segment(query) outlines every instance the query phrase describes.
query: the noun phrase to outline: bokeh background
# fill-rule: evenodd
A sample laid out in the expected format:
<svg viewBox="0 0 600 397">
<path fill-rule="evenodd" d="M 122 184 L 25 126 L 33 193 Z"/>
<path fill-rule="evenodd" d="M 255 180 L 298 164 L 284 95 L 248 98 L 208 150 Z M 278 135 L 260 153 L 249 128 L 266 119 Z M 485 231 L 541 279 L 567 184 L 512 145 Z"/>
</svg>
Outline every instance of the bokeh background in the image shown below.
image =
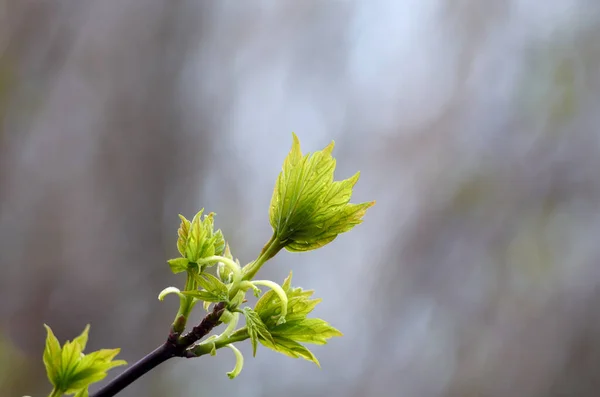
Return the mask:
<svg viewBox="0 0 600 397">
<path fill-rule="evenodd" d="M 302 254 L 282 253 L 261 272 L 263 277 L 280 280 L 293 268 L 295 282 L 325 299 L 315 312 L 346 334 L 315 350 L 323 369 L 262 349 L 251 359 L 247 343 L 245 371 L 233 382 L 225 376 L 235 361 L 227 350 L 210 359 L 169 361 L 123 392 L 121 396 L 226 396 L 597 397 L 600 383 L 600 4 L 597 0 L 212 0 L 0 0 L 0 396 L 45 396 L 50 390 L 41 359 L 45 334 L 42 323 L 51 325 L 61 341 L 72 338 L 91 322 L 89 349 L 122 347 L 121 357 L 132 362 L 162 343 L 177 306 L 177 299 L 156 300 L 159 290 L 183 281 L 171 274 L 165 260 L 176 255 L 177 213 L 190 217 L 202 207 L 217 213 L 216 222 L 243 263 L 252 260 L 271 234 L 267 213 L 272 187 L 295 130 L 305 150 L 316 151 L 335 139 L 339 179 L 362 171 L 353 202 L 377 200 L 363 224 L 319 251 Z"/>
</svg>

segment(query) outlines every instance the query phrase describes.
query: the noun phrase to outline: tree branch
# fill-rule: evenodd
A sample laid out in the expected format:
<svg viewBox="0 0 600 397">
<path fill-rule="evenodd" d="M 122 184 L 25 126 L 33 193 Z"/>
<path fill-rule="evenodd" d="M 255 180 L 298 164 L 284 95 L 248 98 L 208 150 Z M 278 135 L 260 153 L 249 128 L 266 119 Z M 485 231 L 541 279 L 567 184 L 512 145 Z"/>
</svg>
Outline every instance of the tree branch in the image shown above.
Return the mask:
<svg viewBox="0 0 600 397">
<path fill-rule="evenodd" d="M 207 315 L 204 319 L 187 334 L 179 338 L 177 345 L 180 346 L 185 346 L 185 348 L 192 346 L 195 342 L 199 340 L 208 334 L 215 327 L 220 323 L 219 320 L 221 316 L 225 310 L 225 302 L 220 302 L 214 306 L 213 311 Z"/>
<path fill-rule="evenodd" d="M 94 397 L 109 397 L 115 395 L 142 376 L 157 366 L 175 356 L 170 352 L 169 345 L 165 343 L 134 364 L 119 375 L 108 384 L 92 395 Z"/>
<path fill-rule="evenodd" d="M 225 303 L 222 302 L 215 305 L 211 313 L 207 314 L 205 318 L 187 334 L 180 337 L 171 333 L 166 342 L 127 369 L 105 386 L 95 393 L 91 394 L 91 397 L 112 397 L 145 374 L 164 362 L 174 357 L 191 357 L 187 354 L 187 349 L 193 346 L 198 341 L 211 332 L 211 330 L 220 324 L 220 318 L 225 310 Z"/>
</svg>

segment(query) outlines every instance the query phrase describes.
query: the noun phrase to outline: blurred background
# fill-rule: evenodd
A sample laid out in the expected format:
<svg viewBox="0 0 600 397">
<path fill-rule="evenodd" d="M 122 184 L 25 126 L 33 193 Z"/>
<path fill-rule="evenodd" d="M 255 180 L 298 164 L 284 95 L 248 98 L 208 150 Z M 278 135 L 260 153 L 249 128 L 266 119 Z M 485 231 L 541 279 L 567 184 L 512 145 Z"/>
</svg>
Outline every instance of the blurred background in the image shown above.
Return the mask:
<svg viewBox="0 0 600 397">
<path fill-rule="evenodd" d="M 596 0 L 253 0 L 0 0 L 0 396 L 46 396 L 50 390 L 41 358 L 47 322 L 61 341 L 75 337 L 90 322 L 90 349 L 122 347 L 120 358 L 133 362 L 163 342 L 179 300 L 171 297 L 160 303 L 156 296 L 165 286 L 183 284 L 182 278 L 171 274 L 165 260 L 176 256 L 177 213 L 192 217 L 201 207 L 217 213 L 216 221 L 243 264 L 253 259 L 269 238 L 268 207 L 274 182 L 291 144 L 291 131 L 298 133 L 304 151 L 319 150 L 334 138 L 340 179 L 362 171 L 352 202 L 378 200 L 361 226 L 318 251 L 301 254 L 282 253 L 261 272 L 262 277 L 281 281 L 292 268 L 295 282 L 324 299 L 315 312 L 346 334 L 314 349 L 322 368 L 260 348 L 254 359 L 246 342 L 246 366 L 234 382 L 225 375 L 235 362 L 229 350 L 209 359 L 169 361 L 124 391 L 120 396 L 224 396 L 597 397 L 600 383 L 600 65 L 600 3 Z"/>
</svg>

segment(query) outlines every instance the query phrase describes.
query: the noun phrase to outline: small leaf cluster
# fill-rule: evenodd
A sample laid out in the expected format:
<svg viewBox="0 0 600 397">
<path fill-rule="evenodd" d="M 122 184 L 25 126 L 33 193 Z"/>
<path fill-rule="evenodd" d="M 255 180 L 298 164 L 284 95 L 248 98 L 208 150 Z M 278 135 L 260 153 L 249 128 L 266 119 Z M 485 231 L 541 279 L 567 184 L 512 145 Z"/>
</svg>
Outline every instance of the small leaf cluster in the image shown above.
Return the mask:
<svg viewBox="0 0 600 397">
<path fill-rule="evenodd" d="M 62 347 L 49 326 L 45 325 L 47 335 L 43 358 L 46 369 L 47 375 L 54 388 L 52 395 L 75 394 L 76 397 L 88 397 L 88 386 L 105 378 L 109 369 L 128 364 L 123 360 L 113 360 L 121 349 L 104 349 L 86 354 L 82 353 L 87 344 L 89 329 L 88 324 L 80 335 L 71 341 L 66 341 Z"/>
<path fill-rule="evenodd" d="M 319 366 L 319 362 L 312 352 L 300 343 L 309 343 L 319 345 L 326 344 L 328 338 L 342 336 L 341 332 L 322 319 L 314 318 L 307 318 L 307 316 L 322 299 L 311 299 L 314 291 L 291 287 L 292 273 L 283 281 L 282 288 L 285 292 L 287 297 L 287 310 L 285 322 L 280 322 L 282 299 L 273 291 L 269 291 L 260 298 L 253 309 L 244 308 L 243 312 L 245 316 L 249 336 L 251 340 L 254 354 L 256 354 L 257 341 L 268 348 L 294 358 L 303 358 L 313 362 Z"/>
<path fill-rule="evenodd" d="M 201 218 L 205 209 L 201 209 L 190 221 L 183 216 L 179 215 L 181 222 L 178 232 L 177 248 L 182 257 L 169 260 L 168 262 L 174 274 L 179 273 L 194 267 L 201 259 L 221 254 L 225 247 L 225 242 L 221 230 L 214 231 L 214 213 L 210 213 Z"/>
<path fill-rule="evenodd" d="M 312 298 L 313 291 L 291 286 L 292 274 L 279 284 L 272 281 L 254 279 L 261 267 L 283 249 L 293 252 L 313 250 L 330 243 L 340 234 L 348 231 L 360 223 L 367 210 L 374 202 L 350 204 L 352 190 L 359 178 L 359 173 L 345 180 L 334 181 L 335 160 L 332 156 L 333 142 L 318 152 L 302 155 L 298 138 L 294 133 L 292 147 L 286 158 L 275 185 L 269 210 L 269 218 L 274 233 L 256 259 L 242 267 L 234 257 L 220 230 L 214 231 L 214 212 L 202 217 L 203 209 L 190 222 L 180 214 L 181 223 L 178 232 L 177 248 L 182 256 L 168 261 L 173 273 L 186 273 L 186 282 L 183 291 L 171 286 L 158 295 L 161 300 L 168 294 L 174 293 L 180 296 L 180 309 L 171 327 L 176 336 L 181 334 L 192 309 L 200 301 L 207 311 L 212 304 L 226 304 L 220 321 L 228 326 L 221 334 L 212 336 L 188 349 L 190 356 L 213 355 L 221 347 L 231 347 L 236 357 L 236 368 L 227 374 L 232 378 L 238 375 L 243 365 L 243 356 L 233 344 L 250 338 L 254 356 L 259 344 L 294 358 L 303 358 L 319 365 L 319 361 L 304 344 L 325 344 L 329 338 L 342 335 L 340 331 L 321 319 L 307 317 L 321 300 Z M 254 308 L 241 307 L 249 290 L 259 298 Z M 241 315 L 245 318 L 245 327 L 236 328 Z M 260 287 L 268 287 L 268 291 L 263 294 Z M 211 271 L 216 264 L 216 272 Z"/>
</svg>

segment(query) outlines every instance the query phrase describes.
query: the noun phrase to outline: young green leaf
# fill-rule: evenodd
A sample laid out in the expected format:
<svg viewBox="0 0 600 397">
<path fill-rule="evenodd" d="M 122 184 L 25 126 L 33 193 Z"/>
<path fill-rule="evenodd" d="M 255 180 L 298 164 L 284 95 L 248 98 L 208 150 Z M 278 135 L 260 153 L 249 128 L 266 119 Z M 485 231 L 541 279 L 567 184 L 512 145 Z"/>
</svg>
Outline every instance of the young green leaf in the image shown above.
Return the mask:
<svg viewBox="0 0 600 397">
<path fill-rule="evenodd" d="M 202 257 L 201 255 L 204 250 L 206 244 L 206 240 L 210 237 L 206 235 L 206 229 L 202 220 L 202 215 L 205 209 L 202 209 L 194 216 L 191 222 L 190 233 L 187 250 L 186 251 L 187 258 L 192 262 L 196 262 L 198 258 Z"/>
<path fill-rule="evenodd" d="M 183 257 L 187 256 L 186 255 L 189 238 L 189 234 L 191 226 L 191 222 L 182 215 L 180 213 L 179 218 L 181 219 L 181 223 L 178 232 L 178 239 L 177 244 L 178 250 Z"/>
<path fill-rule="evenodd" d="M 88 388 L 87 387 L 78 391 L 74 396 L 75 397 L 89 397 L 89 395 Z"/>
<path fill-rule="evenodd" d="M 183 295 L 190 296 L 208 303 L 213 302 L 213 303 L 225 301 L 227 300 L 227 296 L 220 295 L 216 295 L 211 292 L 204 290 L 196 290 L 194 291 L 185 291 L 181 292 Z"/>
<path fill-rule="evenodd" d="M 233 280 L 233 271 L 222 262 L 218 262 L 217 274 L 220 279 L 224 282 L 229 283 Z M 233 261 L 233 256 L 230 250 L 229 244 L 225 244 L 224 249 L 223 255 L 224 257 Z"/>
<path fill-rule="evenodd" d="M 204 290 L 181 291 L 182 295 L 190 296 L 205 302 L 224 302 L 228 301 L 228 291 L 227 286 L 216 277 L 208 273 L 201 273 L 199 274 L 193 274 L 194 278 L 200 287 L 204 288 Z"/>
<path fill-rule="evenodd" d="M 89 328 L 89 324 L 80 335 L 71 341 L 66 341 L 62 348 L 50 328 L 46 325 L 47 332 L 46 347 L 44 353 L 44 359 L 49 379 L 57 391 L 68 394 L 76 394 L 85 396 L 89 385 L 104 378 L 108 370 L 114 367 L 127 364 L 122 360 L 112 360 L 119 353 L 120 349 L 101 350 L 85 355 L 82 352 L 87 343 Z"/>
<path fill-rule="evenodd" d="M 187 271 L 188 269 L 189 260 L 187 258 L 182 257 L 178 258 L 171 259 L 167 261 L 170 267 L 171 271 L 175 274 Z"/>
<path fill-rule="evenodd" d="M 290 272 L 289 276 L 285 279 L 282 288 L 288 297 L 288 303 L 287 308 L 286 321 L 294 321 L 304 319 L 315 307 L 322 299 L 311 299 L 314 290 L 304 290 L 301 288 L 291 288 L 292 273 Z M 278 295 L 272 290 L 265 293 L 257 302 L 254 309 L 259 315 L 269 330 L 277 325 L 277 321 L 281 313 L 281 301 Z"/>
<path fill-rule="evenodd" d="M 80 335 L 72 341 L 79 344 L 82 351 L 85 349 L 88 340 L 88 336 L 90 327 L 89 323 Z"/>
<path fill-rule="evenodd" d="M 74 372 L 70 375 L 67 393 L 73 393 L 83 388 L 87 388 L 91 384 L 99 381 L 103 379 L 107 376 L 107 371 L 117 366 L 126 365 L 125 360 L 118 360 L 112 361 L 115 356 L 120 352 L 120 349 L 104 349 L 87 354 L 80 358 Z"/>
<path fill-rule="evenodd" d="M 65 390 L 70 384 L 71 377 L 76 370 L 82 355 L 82 351 L 81 347 L 78 343 L 67 341 L 63 346 L 61 354 L 61 379 L 63 384 L 61 385 Z"/>
<path fill-rule="evenodd" d="M 325 321 L 317 318 L 305 318 L 305 319 L 293 321 L 289 321 L 273 328 L 270 331 L 273 337 L 284 337 L 298 342 L 309 343 L 320 345 L 326 344 L 328 339 L 332 337 L 344 336 L 340 331 L 333 327 Z"/>
<path fill-rule="evenodd" d="M 225 240 L 222 231 L 219 229 L 214 233 L 213 238 L 212 245 L 214 248 L 214 255 L 220 255 L 224 252 L 225 246 Z"/>
<path fill-rule="evenodd" d="M 267 292 L 257 302 L 254 309 L 270 333 L 272 340 L 259 337 L 259 341 L 265 346 L 271 349 L 296 358 L 301 357 L 320 365 L 315 356 L 305 347 L 299 343 L 325 344 L 329 338 L 342 335 L 342 333 L 323 320 L 319 319 L 310 319 L 306 317 L 321 300 L 317 299 L 311 299 L 313 291 L 291 286 L 292 272 L 281 285 L 288 298 L 288 310 L 285 323 L 278 324 L 277 319 L 281 311 L 281 300 L 274 291 Z"/>
<path fill-rule="evenodd" d="M 49 326 L 45 324 L 44 325 L 47 331 L 46 343 L 43 355 L 43 360 L 46 370 L 48 378 L 54 387 L 58 387 L 60 383 L 60 375 L 62 356 L 60 344 Z"/>
<path fill-rule="evenodd" d="M 214 294 L 218 296 L 224 296 L 226 297 L 228 293 L 228 289 L 226 285 L 220 280 L 216 277 L 211 274 L 207 273 L 202 273 L 195 276 L 195 278 L 199 286 Z"/>
<path fill-rule="evenodd" d="M 196 262 L 200 259 L 215 255 L 220 255 L 223 251 L 225 247 L 225 241 L 221 230 L 214 231 L 214 213 L 210 213 L 201 218 L 205 209 L 201 209 L 194 217 L 191 222 L 181 215 L 179 215 L 181 219 L 181 224 L 178 230 L 178 249 L 182 256 L 192 263 Z M 182 261 L 176 262 L 174 259 L 168 262 L 174 272 L 184 271 L 183 266 L 188 264 Z"/>
<path fill-rule="evenodd" d="M 303 156 L 297 136 L 293 133 L 293 144 L 276 182 L 271 201 L 269 215 L 276 239 L 290 251 L 307 251 L 321 247 L 332 241 L 340 234 L 346 232 L 361 223 L 367 209 L 376 202 L 367 202 L 359 204 L 350 204 L 352 189 L 359 178 L 359 173 L 343 181 L 334 181 L 335 160 L 331 155 L 334 146 L 333 142 L 320 151 Z"/>
<path fill-rule="evenodd" d="M 265 325 L 262 321 L 260 317 L 251 307 L 246 307 L 242 309 L 244 315 L 246 319 L 246 325 L 248 329 L 248 333 L 250 337 L 253 350 L 253 356 L 256 356 L 256 351 L 259 338 L 267 340 L 273 342 L 271 335 Z"/>
<path fill-rule="evenodd" d="M 311 351 L 299 343 L 287 338 L 278 336 L 273 336 L 273 341 L 263 340 L 265 339 L 259 339 L 260 343 L 266 347 L 275 351 L 283 354 L 293 358 L 302 358 L 308 361 L 314 362 L 318 366 L 320 367 L 320 364 L 318 360 Z"/>
</svg>

